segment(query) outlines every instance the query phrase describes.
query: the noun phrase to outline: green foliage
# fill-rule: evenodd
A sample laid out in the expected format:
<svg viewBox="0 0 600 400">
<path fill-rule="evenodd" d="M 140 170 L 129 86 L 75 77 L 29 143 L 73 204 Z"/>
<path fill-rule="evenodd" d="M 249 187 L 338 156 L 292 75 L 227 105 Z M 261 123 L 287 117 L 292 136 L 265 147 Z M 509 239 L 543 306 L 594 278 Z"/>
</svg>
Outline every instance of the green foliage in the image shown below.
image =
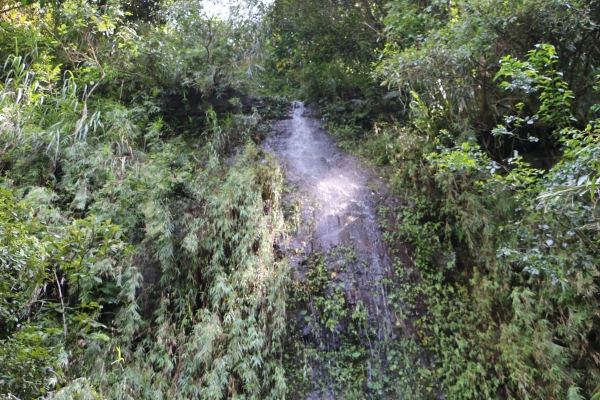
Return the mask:
<svg viewBox="0 0 600 400">
<path fill-rule="evenodd" d="M 582 398 L 598 391 L 598 213 L 600 165 L 597 82 L 598 55 L 597 5 L 592 1 L 490 0 L 361 2 L 276 1 L 269 14 L 270 40 L 258 2 L 241 3 L 227 20 L 206 16 L 199 1 L 164 1 L 152 5 L 152 14 L 142 18 L 136 3 L 71 1 L 6 3 L 0 15 L 0 127 L 0 391 L 7 398 L 284 398 L 308 392 L 344 398 L 428 398 L 441 391 L 449 398 Z M 288 303 L 288 264 L 274 249 L 287 232 L 279 199 L 284 187 L 277 163 L 255 145 L 268 129 L 257 109 L 241 114 L 245 91 L 265 92 L 267 84 L 308 99 L 329 99 L 322 111 L 326 124 L 344 146 L 382 166 L 389 165 L 393 189 L 405 196 L 397 207 L 382 208 L 399 281 L 385 284 L 408 338 L 376 341 L 365 306 L 346 300 L 338 273 L 354 260 L 348 248 L 310 260 L 307 279 L 291 289 L 293 297 Z M 283 117 L 282 103 L 276 95 L 264 105 L 266 114 Z M 311 326 L 309 334 L 287 338 L 294 312 L 303 315 L 294 333 Z M 531 154 L 541 152 L 561 155 L 541 165 Z M 408 244 L 411 263 L 393 247 Z M 223 101 L 230 115 L 215 111 Z"/>
<path fill-rule="evenodd" d="M 173 178 L 170 166 L 173 158 L 162 160 L 156 157 L 149 170 L 129 179 L 124 185 L 141 185 L 147 188 L 133 195 L 139 196 L 138 214 L 146 226 L 146 234 L 142 245 L 148 258 L 157 260 L 161 276 L 148 291 L 143 302 L 153 317 L 149 320 L 122 320 L 122 333 L 118 341 L 124 362 L 106 372 L 99 368 L 97 380 L 109 383 L 110 396 L 120 396 L 131 391 L 148 395 L 155 390 L 175 397 L 218 398 L 225 396 L 246 396 L 250 398 L 275 398 L 286 388 L 277 355 L 285 329 L 284 319 L 286 263 L 274 258 L 273 242 L 284 227 L 278 205 L 278 196 L 281 177 L 271 163 L 260 165 L 260 152 L 250 144 L 228 173 L 217 163 L 201 174 L 192 174 L 200 168 L 193 160 L 184 156 L 179 159 L 180 167 Z M 160 326 L 157 330 L 148 330 L 152 326 Z M 161 157 L 175 153 L 170 150 Z"/>
<path fill-rule="evenodd" d="M 599 56 L 592 50 L 596 41 L 583 33 L 598 17 L 593 2 L 503 2 L 459 1 L 452 4 L 393 2 L 386 20 L 389 37 L 384 59 L 376 71 L 397 94 L 411 104 L 409 127 L 389 127 L 383 135 L 389 137 L 388 156 L 394 166 L 395 187 L 408 198 L 396 211 L 397 222 L 389 222 L 387 236 L 390 243 L 408 242 L 414 267 L 399 264 L 398 273 L 404 277 L 399 294 L 409 309 L 407 321 L 414 320 L 419 340 L 437 359 L 432 368 L 446 396 L 454 398 L 583 398 L 597 386 L 597 323 L 594 310 L 597 306 L 597 162 L 592 160 L 597 149 L 594 115 L 597 92 L 591 91 Z M 531 167 L 529 152 L 550 151 L 559 146 L 563 157 L 550 162 L 544 170 Z"/>
<path fill-rule="evenodd" d="M 413 340 L 419 344 L 406 347 L 407 359 L 418 359 L 420 344 L 434 361 L 411 370 L 402 362 L 399 369 L 414 376 L 412 399 L 427 395 L 427 388 L 439 388 L 449 398 L 590 398 L 598 382 L 598 327 L 596 315 L 598 284 L 598 237 L 597 220 L 598 178 L 597 145 L 595 72 L 599 62 L 594 40 L 584 32 L 596 25 L 597 9 L 591 2 L 497 2 L 463 1 L 451 3 L 392 1 L 386 18 L 387 46 L 376 73 L 391 90 L 385 97 L 399 100 L 411 109 L 404 124 L 360 119 L 360 112 L 346 112 L 342 102 L 325 105 L 323 115 L 329 129 L 340 140 L 340 144 L 382 164 L 389 162 L 393 189 L 404 197 L 398 208 L 381 208 L 387 219 L 385 236 L 391 246 L 409 246 L 411 263 L 396 252 L 396 270 L 400 282 L 391 295 Z M 557 157 L 542 164 L 533 154 L 551 153 Z"/>
<path fill-rule="evenodd" d="M 413 374 L 419 374 L 417 367 L 422 361 L 418 345 L 407 338 L 384 337 L 385 333 L 377 330 L 379 315 L 360 300 L 353 299 L 353 291 L 347 288 L 354 283 L 347 282 L 348 270 L 359 261 L 356 256 L 356 248 L 338 246 L 325 253 L 313 253 L 304 265 L 306 277 L 291 284 L 288 306 L 288 317 L 292 334 L 286 346 L 285 365 L 288 378 L 288 397 L 332 397 L 344 399 L 387 398 L 414 399 L 426 398 L 433 388 L 424 386 Z M 396 303 L 400 314 L 403 307 Z M 389 302 L 394 301 L 395 296 L 389 296 Z"/>
<path fill-rule="evenodd" d="M 429 32 L 437 28 L 441 28 L 453 11 L 452 4 L 440 1 L 435 1 L 417 2 L 410 0 L 406 1 L 396 1 L 388 3 L 388 11 L 384 20 L 386 34 L 394 41 L 390 46 L 399 46 L 404 49 L 414 45 L 424 40 Z"/>
<path fill-rule="evenodd" d="M 461 142 L 446 131 L 437 131 L 430 123 L 433 119 L 426 106 L 416 103 L 414 122 L 416 130 L 402 129 L 396 132 L 395 144 L 389 146 L 391 160 L 397 166 L 396 185 L 404 191 L 409 190 L 408 201 L 397 210 L 397 224 L 389 225 L 388 241 L 407 241 L 412 249 L 413 270 L 407 265 L 399 265 L 399 274 L 405 276 L 400 295 L 411 311 L 406 317 L 414 320 L 420 342 L 436 356 L 434 371 L 446 396 L 459 398 L 504 397 L 529 398 L 577 398 L 590 393 L 597 383 L 598 371 L 595 363 L 597 326 L 595 316 L 598 271 L 597 190 L 595 183 L 597 179 L 597 136 L 591 125 L 581 131 L 573 128 L 557 129 L 551 133 L 562 143 L 563 158 L 548 171 L 533 168 L 516 152 L 506 160 L 494 161 L 474 140 Z M 559 127 L 571 124 L 570 100 L 573 95 L 553 69 L 553 47 L 539 46 L 525 63 L 505 58 L 498 76 L 511 77 L 502 86 L 529 90 L 537 96 L 538 116 L 551 126 Z M 527 125 L 525 117 L 510 117 L 506 119 L 518 127 Z"/>
<path fill-rule="evenodd" d="M 4 367 L 0 381 L 0 392 L 28 398 L 42 395 L 64 381 L 69 374 L 66 370 L 76 368 L 81 354 L 95 347 L 102 348 L 110 339 L 106 316 L 102 310 L 132 301 L 138 278 L 133 267 L 124 269 L 119 264 L 129 256 L 130 248 L 123 242 L 119 228 L 107 222 L 101 223 L 93 216 L 68 224 L 47 226 L 36 219 L 34 211 L 24 203 L 15 203 L 12 192 L 2 189 L 1 258 L 0 314 L 1 342 L 0 358 Z"/>
<path fill-rule="evenodd" d="M 23 325 L 23 321 L 27 316 L 29 307 L 36 306 L 37 298 L 33 296 L 39 284 L 43 284 L 47 274 L 43 266 L 48 256 L 46 243 L 36 237 L 33 224 L 25 219 L 25 208 L 15 204 L 11 193 L 2 188 L 1 206 L 1 248 L 0 269 L 2 285 L 0 283 L 0 326 L 2 327 L 0 357 L 2 361 L 3 369 L 0 379 L 0 385 L 3 393 L 11 392 L 17 396 L 43 394 L 46 386 L 45 378 L 58 367 L 56 360 L 58 349 L 53 346 L 48 346 L 47 341 L 50 332 L 45 332 L 30 324 Z"/>
<path fill-rule="evenodd" d="M 171 99 L 213 95 L 244 87 L 251 79 L 261 55 L 260 9 L 254 7 L 252 16 L 224 21 L 196 13 L 199 2 L 164 2 L 158 13 L 163 21 L 131 23 L 121 3 L 69 2 L 17 10 L 5 42 L 18 44 L 24 36 L 28 41 L 7 58 L 0 87 L 0 167 L 3 178 L 1 231 L 0 338 L 0 393 L 6 396 L 60 398 L 281 398 L 286 389 L 281 356 L 285 331 L 286 261 L 277 257 L 273 247 L 285 231 L 279 203 L 282 177 L 277 165 L 254 145 L 267 129 L 256 109 L 247 114 L 219 115 L 208 104 L 201 120 L 171 114 Z M 239 17 L 253 6 L 249 3 L 232 14 Z M 27 38 L 20 24 L 37 32 Z M 232 103 L 232 110 L 240 111 L 241 100 Z"/>
<path fill-rule="evenodd" d="M 510 116 L 506 118 L 507 125 L 513 125 L 517 128 L 521 128 L 524 124 L 532 125 L 538 120 L 554 127 L 563 128 L 577 121 L 571 113 L 571 101 L 573 97 L 573 93 L 563 79 L 563 73 L 555 71 L 552 66 L 558 62 L 554 46 L 548 45 L 538 45 L 536 50 L 532 50 L 528 54 L 529 61 L 523 63 L 509 56 L 502 58 L 500 71 L 496 75 L 495 80 L 500 77 L 511 77 L 511 82 L 503 81 L 500 86 L 506 90 L 512 92 L 518 90 L 528 93 L 539 93 L 539 110 L 532 116 Z M 524 103 L 517 103 L 516 108 L 521 111 L 524 107 Z M 504 134 L 511 134 L 505 129 L 499 127 L 500 132 Z M 498 135 L 498 130 L 493 132 Z M 535 141 L 533 137 L 528 139 Z M 539 71 L 543 71 L 542 75 Z"/>
<path fill-rule="evenodd" d="M 151 73 L 162 86 L 161 90 L 165 91 L 169 94 L 178 91 L 194 89 L 200 93 L 204 93 L 215 88 L 220 91 L 227 87 L 243 88 L 246 82 L 254 77 L 260 67 L 258 63 L 263 56 L 261 43 L 263 26 L 255 19 L 261 12 L 254 7 L 256 2 L 247 2 L 245 7 L 232 10 L 233 14 L 230 20 L 222 20 L 210 17 L 203 12 L 203 5 L 199 0 L 165 2 L 160 14 L 165 22 L 155 33 L 151 33 L 141 49 L 141 58 L 148 60 L 139 66 L 145 67 L 149 63 L 152 67 Z"/>
<path fill-rule="evenodd" d="M 551 133 L 554 129 L 572 123 L 571 118 L 575 118 L 579 124 L 586 123 L 590 105 L 596 102 L 590 89 L 595 79 L 593 70 L 599 59 L 595 51 L 587 51 L 596 45 L 595 40 L 583 33 L 595 25 L 597 10 L 593 2 L 572 2 L 567 5 L 561 1 L 511 1 L 505 2 L 464 0 L 450 3 L 422 2 L 394 1 L 390 6 L 392 11 L 386 20 L 389 36 L 383 59 L 375 72 L 399 99 L 408 104 L 415 99 L 414 92 L 431 115 L 434 131 L 445 129 L 455 137 L 469 132 L 483 138 L 485 151 L 495 158 L 506 158 L 513 149 L 530 149 L 532 145 L 519 141 L 523 136 L 496 135 L 491 137 L 486 135 L 504 119 L 511 116 L 530 117 L 521 131 L 525 138 L 532 136 L 538 138 L 545 147 L 556 146 L 556 138 L 552 138 Z M 513 76 L 513 86 L 497 86 L 493 80 L 502 77 Z M 419 22 L 412 22 L 414 10 L 420 10 Z M 537 43 L 546 43 L 534 51 L 530 51 Z M 529 61 L 519 61 L 520 57 L 529 57 Z M 530 76 L 534 70 L 538 70 L 537 77 Z M 548 94 L 536 97 L 536 91 Z M 562 110 L 563 115 L 555 115 L 556 110 Z M 572 102 L 572 95 L 579 100 Z"/>
<path fill-rule="evenodd" d="M 380 97 L 371 73 L 371 63 L 375 61 L 378 51 L 382 49 L 384 2 L 378 1 L 365 1 L 354 4 L 342 1 L 330 2 L 283 0 L 275 2 L 269 17 L 272 28 L 273 57 L 267 66 L 272 75 L 283 76 L 297 96 L 307 100 L 325 99 L 332 100 L 341 99 L 347 101 L 354 98 Z"/>
</svg>

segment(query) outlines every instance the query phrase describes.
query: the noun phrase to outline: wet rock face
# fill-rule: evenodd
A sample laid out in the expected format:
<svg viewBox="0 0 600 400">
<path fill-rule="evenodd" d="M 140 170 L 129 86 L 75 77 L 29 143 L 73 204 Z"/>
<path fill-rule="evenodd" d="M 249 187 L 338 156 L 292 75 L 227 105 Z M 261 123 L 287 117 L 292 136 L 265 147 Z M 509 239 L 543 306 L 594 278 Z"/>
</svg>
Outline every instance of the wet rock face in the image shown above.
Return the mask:
<svg viewBox="0 0 600 400">
<path fill-rule="evenodd" d="M 302 227 L 294 236 L 290 246 L 303 249 L 302 257 L 294 257 L 292 268 L 296 270 L 302 269 L 300 263 L 306 256 L 318 251 L 324 253 L 337 246 L 356 247 L 358 262 L 351 272 L 355 279 L 353 290 L 358 293 L 354 296 L 372 306 L 378 306 L 381 312 L 385 307 L 379 282 L 389 271 L 390 265 L 385 244 L 377 221 L 376 208 L 378 202 L 387 195 L 387 190 L 382 181 L 372 172 L 357 165 L 357 160 L 339 150 L 334 140 L 321 129 L 319 121 L 311 117 L 312 111 L 299 103 L 294 103 L 292 119 L 280 121 L 274 126 L 275 135 L 267 140 L 265 147 L 277 156 L 284 168 L 289 185 L 299 187 L 293 195 L 300 198 L 302 217 Z"/>
<path fill-rule="evenodd" d="M 273 128 L 273 134 L 265 141 L 264 148 L 278 158 L 285 172 L 288 185 L 294 189 L 285 201 L 296 204 L 300 214 L 300 226 L 287 245 L 286 251 L 290 259 L 294 281 L 301 291 L 290 295 L 299 299 L 290 307 L 290 320 L 296 320 L 297 337 L 318 353 L 311 362 L 315 382 L 327 375 L 327 365 L 331 365 L 328 354 L 342 354 L 343 348 L 351 341 L 354 351 L 349 355 L 370 368 L 357 390 L 365 389 L 365 398 L 382 398 L 369 392 L 371 366 L 384 369 L 384 342 L 396 339 L 400 333 L 397 314 L 387 303 L 385 280 L 392 277 L 392 267 L 377 219 L 376 206 L 389 195 L 383 181 L 370 170 L 359 167 L 356 159 L 342 152 L 333 139 L 324 132 L 311 109 L 300 103 L 294 103 L 290 119 L 277 122 Z M 310 388 L 304 398 L 337 398 L 334 388 Z M 365 316 L 360 325 L 356 323 L 355 316 L 362 312 Z"/>
</svg>

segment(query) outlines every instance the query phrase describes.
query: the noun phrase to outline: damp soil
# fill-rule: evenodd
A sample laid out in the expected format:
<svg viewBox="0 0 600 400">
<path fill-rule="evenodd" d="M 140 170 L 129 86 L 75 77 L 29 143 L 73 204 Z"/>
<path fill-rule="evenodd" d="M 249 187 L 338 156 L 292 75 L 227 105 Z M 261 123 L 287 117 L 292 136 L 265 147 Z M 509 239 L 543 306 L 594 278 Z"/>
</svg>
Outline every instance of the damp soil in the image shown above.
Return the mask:
<svg viewBox="0 0 600 400">
<path fill-rule="evenodd" d="M 336 141 L 323 130 L 312 109 L 300 103 L 294 103 L 290 112 L 290 119 L 275 122 L 271 134 L 264 143 L 264 149 L 276 156 L 282 166 L 290 192 L 283 201 L 289 209 L 295 209 L 299 222 L 283 249 L 290 260 L 293 284 L 304 288 L 304 299 L 292 299 L 289 311 L 291 320 L 296 321 L 293 334 L 314 356 L 310 358 L 310 374 L 304 387 L 305 393 L 294 398 L 313 399 L 345 398 L 332 370 L 332 354 L 341 355 L 335 362 L 339 365 L 344 359 L 343 352 L 344 342 L 350 341 L 350 349 L 364 349 L 351 354 L 360 354 L 359 365 L 363 372 L 354 374 L 364 381 L 355 385 L 354 394 L 358 398 L 385 398 L 374 387 L 386 368 L 386 353 L 404 332 L 405 324 L 389 301 L 387 288 L 395 279 L 391 259 L 383 236 L 377 211 L 379 205 L 388 200 L 389 194 L 384 181 L 376 171 L 362 166 L 358 159 L 345 153 L 337 147 Z M 340 299 L 341 317 L 327 327 L 325 321 L 332 310 L 317 306 L 335 298 Z M 358 306 L 366 315 L 359 327 L 349 315 L 355 315 Z M 317 268 L 328 281 L 315 280 Z M 306 316 L 307 309 L 314 315 L 312 319 Z M 321 301 L 315 306 L 317 295 Z M 344 266 L 339 267 L 342 258 Z"/>
</svg>

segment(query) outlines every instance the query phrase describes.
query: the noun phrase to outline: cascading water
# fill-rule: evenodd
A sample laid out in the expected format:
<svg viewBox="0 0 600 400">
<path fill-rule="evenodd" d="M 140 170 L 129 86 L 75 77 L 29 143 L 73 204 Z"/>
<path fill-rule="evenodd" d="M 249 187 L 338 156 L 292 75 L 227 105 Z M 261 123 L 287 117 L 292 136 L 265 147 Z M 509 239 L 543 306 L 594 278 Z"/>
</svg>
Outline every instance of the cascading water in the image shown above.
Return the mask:
<svg viewBox="0 0 600 400">
<path fill-rule="evenodd" d="M 303 381 L 298 390 L 305 391 L 299 398 L 311 399 L 366 398 L 398 398 L 398 390 L 386 387 L 394 375 L 389 356 L 400 340 L 402 323 L 397 308 L 390 306 L 386 288 L 393 279 L 393 270 L 379 225 L 376 210 L 377 206 L 387 195 L 385 185 L 372 171 L 358 166 L 356 159 L 339 150 L 334 140 L 322 130 L 318 120 L 311 117 L 312 110 L 296 101 L 291 112 L 291 119 L 280 121 L 274 125 L 271 137 L 265 142 L 264 147 L 278 158 L 285 171 L 287 183 L 293 190 L 286 200 L 288 204 L 295 204 L 300 214 L 300 224 L 287 245 L 286 252 L 290 259 L 295 290 L 291 294 L 289 318 L 296 321 L 292 334 L 296 346 L 290 353 L 291 361 L 310 366 L 302 379 L 290 378 L 290 381 Z"/>
</svg>

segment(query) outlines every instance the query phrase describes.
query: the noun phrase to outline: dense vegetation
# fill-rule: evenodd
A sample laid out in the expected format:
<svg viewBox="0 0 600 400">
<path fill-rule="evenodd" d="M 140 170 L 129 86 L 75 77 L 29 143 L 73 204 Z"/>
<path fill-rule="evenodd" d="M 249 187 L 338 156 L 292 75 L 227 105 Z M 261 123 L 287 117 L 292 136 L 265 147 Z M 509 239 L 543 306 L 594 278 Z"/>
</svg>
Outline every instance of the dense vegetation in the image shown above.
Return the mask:
<svg viewBox="0 0 600 400">
<path fill-rule="evenodd" d="M 279 12 L 289 16 L 281 23 L 276 12 L 273 23 L 279 40 L 273 72 L 303 84 L 305 98 L 322 102 L 324 120 L 343 146 L 367 157 L 389 173 L 390 184 L 404 200 L 398 208 L 381 208 L 390 245 L 409 245 L 412 263 L 396 263 L 399 282 L 395 283 L 398 311 L 416 326 L 413 336 L 434 359 L 417 373 L 422 388 L 440 387 L 448 398 L 589 398 L 599 382 L 598 253 L 599 140 L 597 70 L 600 64 L 598 21 L 600 10 L 594 1 L 423 1 L 401 0 L 389 2 L 315 2 L 298 8 L 295 1 L 276 2 Z M 340 51 L 331 36 L 344 37 Z M 320 19 L 332 19 L 325 30 Z"/>
<path fill-rule="evenodd" d="M 314 259 L 314 288 L 289 290 L 287 260 L 275 249 L 287 232 L 280 200 L 284 187 L 279 165 L 257 145 L 268 130 L 267 118 L 281 115 L 280 96 L 318 102 L 326 125 L 344 148 L 363 156 L 386 175 L 400 205 L 380 208 L 382 226 L 392 251 L 409 248 L 411 263 L 396 254 L 396 280 L 389 283 L 390 299 L 411 328 L 386 357 L 393 369 L 383 388 L 351 383 L 347 398 L 429 398 L 440 392 L 448 398 L 591 398 L 600 382 L 599 258 L 600 111 L 600 7 L 594 0 L 483 0 L 359 0 L 275 0 L 269 7 L 249 1 L 234 4 L 229 19 L 206 15 L 200 0 L 145 2 L 67 0 L 54 2 L 0 2 L 0 335 L 0 395 L 6 398 L 299 398 L 298 370 L 294 370 L 292 323 L 285 318 L 289 292 L 301 297 L 311 290 L 325 293 L 326 279 L 317 272 L 324 259 Z M 351 379 L 362 379 L 350 366 L 361 359 L 339 358 Z M 340 313 L 364 322 L 364 315 L 351 315 L 341 304 Z M 320 295 L 324 308 L 332 300 Z"/>
<path fill-rule="evenodd" d="M 248 10 L 261 11 L 251 4 L 236 12 L 248 17 L 222 21 L 203 14 L 200 1 L 166 2 L 150 9 L 136 9 L 135 3 L 68 1 L 52 4 L 5 3 L 0 25 L 1 54 L 0 119 L 1 216 L 0 221 L 0 392 L 11 398 L 221 398 L 236 395 L 280 399 L 286 387 L 278 354 L 284 332 L 286 262 L 276 256 L 273 245 L 284 230 L 279 198 L 282 179 L 277 165 L 254 145 L 267 130 L 260 115 L 238 97 L 255 71 L 261 50 L 262 28 Z M 213 103 L 223 109 L 219 115 L 213 109 Z M 231 163 L 227 161 L 234 152 L 239 153 Z"/>
</svg>

